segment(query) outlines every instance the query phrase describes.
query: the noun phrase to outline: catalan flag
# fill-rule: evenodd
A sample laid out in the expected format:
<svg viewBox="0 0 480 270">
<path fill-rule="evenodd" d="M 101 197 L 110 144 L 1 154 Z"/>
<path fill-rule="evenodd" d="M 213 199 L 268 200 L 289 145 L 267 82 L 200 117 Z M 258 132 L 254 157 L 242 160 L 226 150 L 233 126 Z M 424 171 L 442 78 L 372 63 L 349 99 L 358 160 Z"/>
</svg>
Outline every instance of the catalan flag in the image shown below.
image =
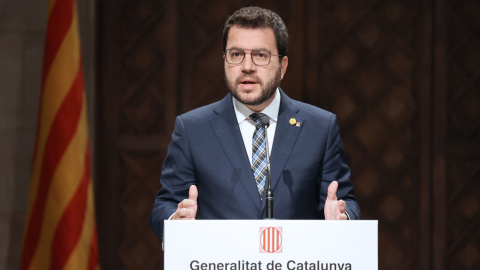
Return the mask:
<svg viewBox="0 0 480 270">
<path fill-rule="evenodd" d="M 99 269 L 96 224 L 95 220 L 93 191 L 91 175 L 86 100 L 83 77 L 76 2 L 72 0 L 49 0 L 48 19 L 46 35 L 40 102 L 35 150 L 33 159 L 31 181 L 22 255 L 21 269 Z"/>
</svg>

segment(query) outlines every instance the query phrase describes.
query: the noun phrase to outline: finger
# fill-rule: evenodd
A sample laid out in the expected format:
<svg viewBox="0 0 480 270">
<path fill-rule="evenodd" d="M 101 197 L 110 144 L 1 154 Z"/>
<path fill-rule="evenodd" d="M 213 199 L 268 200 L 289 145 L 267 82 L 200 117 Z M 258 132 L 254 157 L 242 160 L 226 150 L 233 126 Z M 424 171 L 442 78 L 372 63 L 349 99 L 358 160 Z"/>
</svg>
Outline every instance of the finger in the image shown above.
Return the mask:
<svg viewBox="0 0 480 270">
<path fill-rule="evenodd" d="M 336 202 L 332 200 L 328 200 L 325 202 L 324 211 L 325 220 L 333 220 L 338 219 L 338 217 L 340 214 L 338 207 Z"/>
<path fill-rule="evenodd" d="M 173 218 L 171 219 L 193 219 L 195 215 L 194 214 L 194 210 L 186 208 L 180 208 L 182 209 L 177 209 L 177 210 Z"/>
<path fill-rule="evenodd" d="M 337 181 L 333 181 L 329 186 L 327 191 L 328 195 L 327 196 L 327 200 L 335 200 L 337 199 L 336 194 L 338 187 L 338 183 Z"/>
<path fill-rule="evenodd" d="M 189 199 L 195 201 L 196 203 L 198 195 L 198 190 L 196 186 L 195 185 L 191 185 L 193 186 L 190 186 L 189 193 Z"/>
<path fill-rule="evenodd" d="M 341 200 L 340 199 L 337 203 L 338 211 L 339 209 L 340 213 L 345 213 L 346 209 L 346 205 L 345 201 Z"/>
<path fill-rule="evenodd" d="M 186 208 L 190 208 L 196 206 L 196 201 L 188 199 L 184 199 L 183 201 L 179 203 L 177 209 Z"/>
</svg>

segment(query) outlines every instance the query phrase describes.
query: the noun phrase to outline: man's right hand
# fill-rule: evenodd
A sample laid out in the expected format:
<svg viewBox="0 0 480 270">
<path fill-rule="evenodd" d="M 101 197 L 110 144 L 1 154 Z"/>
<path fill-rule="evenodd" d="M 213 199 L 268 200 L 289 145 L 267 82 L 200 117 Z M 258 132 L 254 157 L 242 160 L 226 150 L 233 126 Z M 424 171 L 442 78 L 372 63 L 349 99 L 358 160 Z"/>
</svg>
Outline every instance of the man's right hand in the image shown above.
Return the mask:
<svg viewBox="0 0 480 270">
<path fill-rule="evenodd" d="M 184 200 L 178 204 L 177 210 L 171 219 L 174 220 L 194 220 L 197 212 L 197 207 L 198 209 L 197 203 L 198 191 L 196 186 L 192 185 L 189 190 L 189 198 Z"/>
</svg>

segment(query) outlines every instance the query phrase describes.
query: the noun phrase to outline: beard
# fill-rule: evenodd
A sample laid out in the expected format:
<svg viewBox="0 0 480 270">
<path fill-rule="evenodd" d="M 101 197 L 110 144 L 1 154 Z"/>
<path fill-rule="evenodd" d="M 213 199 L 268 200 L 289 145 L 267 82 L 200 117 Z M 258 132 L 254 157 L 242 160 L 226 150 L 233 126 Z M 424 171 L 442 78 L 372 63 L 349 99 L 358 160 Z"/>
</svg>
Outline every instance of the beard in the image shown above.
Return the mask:
<svg viewBox="0 0 480 270">
<path fill-rule="evenodd" d="M 281 68 L 279 68 L 273 78 L 265 84 L 259 77 L 255 76 L 244 75 L 244 76 L 238 78 L 234 81 L 229 80 L 225 74 L 225 81 L 230 93 L 239 101 L 245 105 L 255 106 L 263 103 L 273 96 L 277 88 L 281 82 Z M 252 100 L 247 100 L 241 97 L 237 87 L 244 78 L 250 78 L 256 81 L 259 85 L 261 89 L 261 93 L 256 99 Z"/>
</svg>

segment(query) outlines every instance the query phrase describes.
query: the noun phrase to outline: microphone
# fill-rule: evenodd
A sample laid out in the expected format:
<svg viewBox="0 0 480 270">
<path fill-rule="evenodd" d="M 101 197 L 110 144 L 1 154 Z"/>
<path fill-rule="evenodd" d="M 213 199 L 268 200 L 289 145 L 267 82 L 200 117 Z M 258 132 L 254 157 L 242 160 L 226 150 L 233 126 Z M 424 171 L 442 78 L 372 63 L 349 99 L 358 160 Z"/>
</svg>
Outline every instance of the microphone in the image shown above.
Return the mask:
<svg viewBox="0 0 480 270">
<path fill-rule="evenodd" d="M 269 117 L 265 115 L 266 116 L 262 116 L 261 121 L 262 126 L 263 126 L 266 143 L 266 147 L 267 169 L 267 179 L 266 200 L 266 219 L 273 219 L 273 191 L 271 187 L 271 176 L 270 167 L 269 148 L 268 139 L 267 128 L 269 127 L 270 123 Z"/>
</svg>

